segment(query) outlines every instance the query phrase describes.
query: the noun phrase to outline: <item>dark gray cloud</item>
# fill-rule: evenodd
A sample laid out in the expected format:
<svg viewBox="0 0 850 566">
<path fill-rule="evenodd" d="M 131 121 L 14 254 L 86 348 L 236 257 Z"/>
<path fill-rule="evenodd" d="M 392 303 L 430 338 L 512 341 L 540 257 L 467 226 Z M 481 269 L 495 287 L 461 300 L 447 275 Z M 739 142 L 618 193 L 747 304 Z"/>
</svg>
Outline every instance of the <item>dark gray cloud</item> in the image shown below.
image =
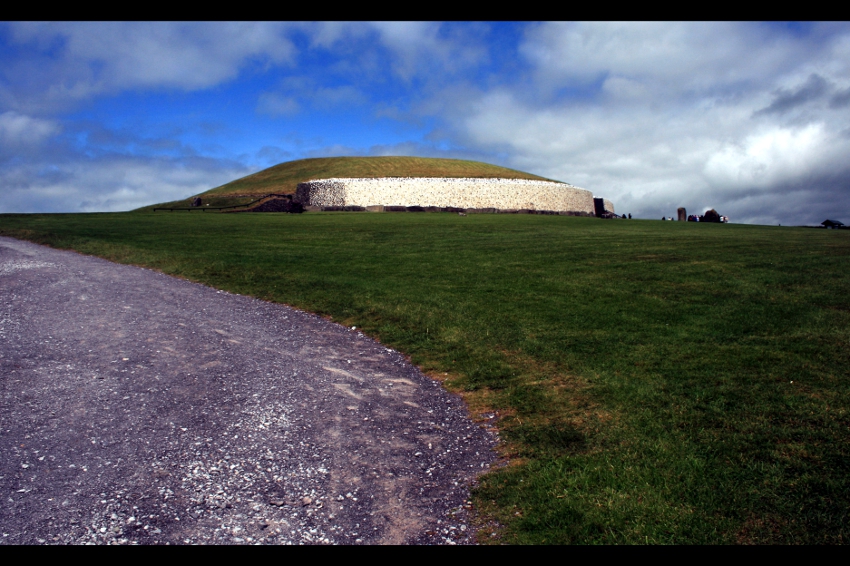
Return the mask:
<svg viewBox="0 0 850 566">
<path fill-rule="evenodd" d="M 727 206 L 749 222 L 764 224 L 803 225 L 816 225 L 829 218 L 847 223 L 850 218 L 850 166 L 843 169 L 817 174 L 793 183 L 781 183 L 771 186 L 768 191 L 758 188 L 742 191 L 724 202 Z"/>
<path fill-rule="evenodd" d="M 847 107 L 850 103 L 850 87 L 849 87 L 835 93 L 830 99 L 829 107 L 833 109 L 839 109 Z"/>
<path fill-rule="evenodd" d="M 824 78 L 816 74 L 811 74 L 806 82 L 796 89 L 791 90 L 787 89 L 779 89 L 774 92 L 775 98 L 773 102 L 768 106 L 755 112 L 753 116 L 775 114 L 782 114 L 788 111 L 806 104 L 812 101 L 822 99 L 826 94 L 830 85 Z"/>
</svg>

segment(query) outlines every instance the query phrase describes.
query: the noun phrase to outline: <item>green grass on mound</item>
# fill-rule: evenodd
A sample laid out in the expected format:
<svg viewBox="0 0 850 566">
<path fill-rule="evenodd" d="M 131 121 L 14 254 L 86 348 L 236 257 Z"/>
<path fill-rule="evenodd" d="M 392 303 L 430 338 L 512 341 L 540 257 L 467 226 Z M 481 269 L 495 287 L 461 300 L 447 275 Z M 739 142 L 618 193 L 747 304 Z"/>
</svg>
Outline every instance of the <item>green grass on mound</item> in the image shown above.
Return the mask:
<svg viewBox="0 0 850 566">
<path fill-rule="evenodd" d="M 485 163 L 465 160 L 413 157 L 334 157 L 305 159 L 283 163 L 207 191 L 200 196 L 247 195 L 259 195 L 271 193 L 289 194 L 294 193 L 298 183 L 314 179 L 338 177 L 349 178 L 406 177 L 451 177 L 502 178 L 544 180 L 548 179 L 519 171 Z"/>
<path fill-rule="evenodd" d="M 543 177 L 482 162 L 452 159 L 389 156 L 385 157 L 338 157 L 305 159 L 283 163 L 212 189 L 200 194 L 204 206 L 210 208 L 242 205 L 256 197 L 271 194 L 293 194 L 298 184 L 309 180 L 335 177 L 350 178 L 404 177 L 495 178 L 523 179 L 552 181 Z M 194 196 L 186 199 L 142 207 L 134 212 L 148 212 L 156 208 L 188 208 Z"/>
<path fill-rule="evenodd" d="M 150 267 L 235 292 L 295 305 L 358 328 L 407 354 L 425 370 L 465 396 L 474 416 L 494 410 L 511 464 L 485 475 L 473 498 L 487 529 L 501 525 L 487 541 L 518 543 L 844 543 L 850 531 L 850 232 L 788 228 L 651 221 L 612 221 L 558 216 L 328 213 L 244 215 L 165 214 L 0 215 L 0 233 Z"/>
<path fill-rule="evenodd" d="M 254 196 L 235 196 L 225 195 L 223 196 L 204 196 L 202 199 L 202 207 L 209 209 L 215 210 L 219 207 L 228 207 L 245 205 L 254 201 L 258 198 Z M 152 212 L 158 208 L 174 208 L 178 209 L 191 208 L 191 203 L 194 197 L 190 198 L 151 205 L 134 210 L 133 212 Z M 198 212 L 197 208 L 192 212 Z M 158 211 L 164 213 L 168 211 Z"/>
</svg>

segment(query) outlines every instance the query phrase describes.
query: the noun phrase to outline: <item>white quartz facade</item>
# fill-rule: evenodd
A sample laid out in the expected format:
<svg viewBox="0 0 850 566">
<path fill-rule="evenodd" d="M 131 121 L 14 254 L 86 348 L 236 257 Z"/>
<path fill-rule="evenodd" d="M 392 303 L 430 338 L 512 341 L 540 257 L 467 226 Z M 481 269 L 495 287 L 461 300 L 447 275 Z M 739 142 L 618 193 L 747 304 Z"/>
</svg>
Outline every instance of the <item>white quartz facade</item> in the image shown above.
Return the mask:
<svg viewBox="0 0 850 566">
<path fill-rule="evenodd" d="M 298 185 L 295 199 L 306 205 L 317 206 L 390 206 L 451 207 L 469 209 L 496 208 L 502 210 L 538 210 L 594 213 L 592 192 L 564 183 L 518 179 L 456 178 L 394 178 L 333 178 L 307 181 Z"/>
</svg>

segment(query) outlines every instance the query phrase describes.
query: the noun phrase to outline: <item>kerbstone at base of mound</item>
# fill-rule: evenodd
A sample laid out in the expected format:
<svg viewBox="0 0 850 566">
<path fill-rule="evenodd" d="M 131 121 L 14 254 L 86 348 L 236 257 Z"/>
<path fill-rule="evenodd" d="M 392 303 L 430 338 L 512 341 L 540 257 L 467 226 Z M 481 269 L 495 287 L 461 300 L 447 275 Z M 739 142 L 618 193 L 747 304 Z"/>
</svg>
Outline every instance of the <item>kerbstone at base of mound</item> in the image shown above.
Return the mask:
<svg viewBox="0 0 850 566">
<path fill-rule="evenodd" d="M 337 178 L 313 180 L 297 185 L 296 200 L 308 206 L 318 206 L 325 210 L 329 207 L 362 207 L 367 210 L 378 211 L 380 206 L 385 211 L 433 211 L 451 208 L 475 212 L 517 211 L 526 210 L 558 213 L 564 211 L 593 214 L 594 209 L 592 192 L 564 183 L 521 179 L 453 178 Z"/>
<path fill-rule="evenodd" d="M 363 207 L 353 206 L 305 206 L 303 210 L 310 211 L 335 212 L 359 212 L 363 211 L 374 212 L 426 212 L 431 213 L 435 212 L 477 214 L 521 214 L 544 215 L 555 215 L 585 217 L 593 217 L 595 214 L 582 211 L 561 211 L 521 209 L 523 210 L 509 209 L 480 208 L 438 207 L 428 207 L 380 206 Z"/>
</svg>

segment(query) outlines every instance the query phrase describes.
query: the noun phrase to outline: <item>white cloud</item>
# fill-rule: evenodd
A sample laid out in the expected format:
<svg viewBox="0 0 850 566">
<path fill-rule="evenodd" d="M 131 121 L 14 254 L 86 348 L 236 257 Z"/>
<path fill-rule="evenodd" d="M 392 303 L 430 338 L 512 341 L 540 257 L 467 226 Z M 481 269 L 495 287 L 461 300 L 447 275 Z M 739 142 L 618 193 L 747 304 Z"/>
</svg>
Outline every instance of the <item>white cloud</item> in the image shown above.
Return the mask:
<svg viewBox="0 0 850 566">
<path fill-rule="evenodd" d="M 259 95 L 258 99 L 257 110 L 259 113 L 268 115 L 273 117 L 286 116 L 290 116 L 296 114 L 300 111 L 300 106 L 296 99 L 292 97 L 286 96 L 273 92 L 264 92 Z"/>
<path fill-rule="evenodd" d="M 20 22 L 9 24 L 12 44 L 33 48 L 39 56 L 11 72 L 32 74 L 26 82 L 36 82 L 42 92 L 49 92 L 53 98 L 82 98 L 105 92 L 117 92 L 125 89 L 166 87 L 189 90 L 209 87 L 235 78 L 243 67 L 252 61 L 276 64 L 293 63 L 294 47 L 285 34 L 286 26 L 282 24 L 241 22 L 233 23 L 214 22 L 202 23 L 156 22 L 89 22 L 31 23 Z"/>
<path fill-rule="evenodd" d="M 811 172 L 831 166 L 835 155 L 835 145 L 839 140 L 830 139 L 823 124 L 812 124 L 796 129 L 776 127 L 747 136 L 742 142 L 728 144 L 707 159 L 704 170 L 705 174 L 712 186 L 721 187 L 726 191 L 733 191 L 737 189 L 769 188 L 778 184 L 801 180 Z"/>
<path fill-rule="evenodd" d="M 344 107 L 349 108 L 365 103 L 367 99 L 365 95 L 358 89 L 349 85 L 345 85 L 337 87 L 324 87 L 318 88 L 312 93 L 311 98 L 313 105 L 318 108 L 328 109 L 336 107 Z"/>
<path fill-rule="evenodd" d="M 246 167 L 203 159 L 193 161 L 164 159 L 149 159 L 124 156 L 90 160 L 80 159 L 57 165 L 37 163 L 4 168 L 0 173 L 0 213 L 19 212 L 73 212 L 124 211 L 152 204 L 185 198 L 254 172 Z"/>
<path fill-rule="evenodd" d="M 640 81 L 618 76 L 611 76 L 606 78 L 602 85 L 602 90 L 610 96 L 621 99 L 643 99 L 649 94 L 649 90 L 646 85 Z"/>
<path fill-rule="evenodd" d="M 367 96 L 360 90 L 350 85 L 332 86 L 321 86 L 314 78 L 301 76 L 285 78 L 281 83 L 279 91 L 262 92 L 258 96 L 257 112 L 275 117 L 284 116 L 291 116 L 301 112 L 303 108 L 330 110 L 337 108 L 344 108 L 349 110 L 353 107 L 365 104 L 368 100 Z"/>
<path fill-rule="evenodd" d="M 301 29 L 305 31 L 309 34 L 311 47 L 316 48 L 332 49 L 338 46 L 339 42 L 364 37 L 370 33 L 370 26 L 364 23 L 342 22 L 338 21 L 334 22 L 316 22 L 308 25 L 304 25 Z"/>
<path fill-rule="evenodd" d="M 547 23 L 530 29 L 520 50 L 534 66 L 543 83 L 559 83 L 567 79 L 590 81 L 609 75 L 649 81 L 654 87 L 678 92 L 722 86 L 758 83 L 810 60 L 820 47 L 779 33 L 766 26 L 742 23 L 592 22 L 588 23 Z"/>
<path fill-rule="evenodd" d="M 428 66 L 436 59 L 443 63 L 451 62 L 451 53 L 463 51 L 449 40 L 444 40 L 439 37 L 440 25 L 432 22 L 376 22 L 371 24 L 378 33 L 380 42 L 395 54 L 395 70 L 403 77 L 407 79 L 414 75 L 423 63 Z"/>
<path fill-rule="evenodd" d="M 461 145 L 508 156 L 509 165 L 581 186 L 612 199 L 620 212 L 634 212 L 651 218 L 671 215 L 679 205 L 700 213 L 711 206 L 739 221 L 798 223 L 810 222 L 836 208 L 850 210 L 850 135 L 850 105 L 843 104 L 844 90 L 850 82 L 850 65 L 835 58 L 848 49 L 849 30 L 841 28 L 805 37 L 748 24 L 545 24 L 531 27 L 519 49 L 530 63 L 527 80 L 484 91 L 473 100 L 457 103 L 467 112 L 454 122 L 454 137 Z M 811 206 L 788 206 L 808 199 Z"/>
<path fill-rule="evenodd" d="M 370 74 L 375 71 L 373 52 L 376 46 L 381 46 L 389 52 L 391 69 L 404 80 L 409 80 L 416 76 L 427 79 L 441 78 L 478 64 L 487 59 L 487 49 L 482 38 L 486 35 L 487 25 L 474 23 L 454 24 L 418 21 L 384 21 L 380 22 L 324 22 L 311 25 L 305 28 L 311 38 L 311 47 L 350 55 L 349 61 L 354 63 L 354 68 L 367 69 Z"/>
<path fill-rule="evenodd" d="M 0 114 L 0 145 L 14 148 L 23 145 L 35 145 L 58 133 L 61 128 L 55 121 L 30 117 L 14 111 L 8 111 Z"/>
</svg>

